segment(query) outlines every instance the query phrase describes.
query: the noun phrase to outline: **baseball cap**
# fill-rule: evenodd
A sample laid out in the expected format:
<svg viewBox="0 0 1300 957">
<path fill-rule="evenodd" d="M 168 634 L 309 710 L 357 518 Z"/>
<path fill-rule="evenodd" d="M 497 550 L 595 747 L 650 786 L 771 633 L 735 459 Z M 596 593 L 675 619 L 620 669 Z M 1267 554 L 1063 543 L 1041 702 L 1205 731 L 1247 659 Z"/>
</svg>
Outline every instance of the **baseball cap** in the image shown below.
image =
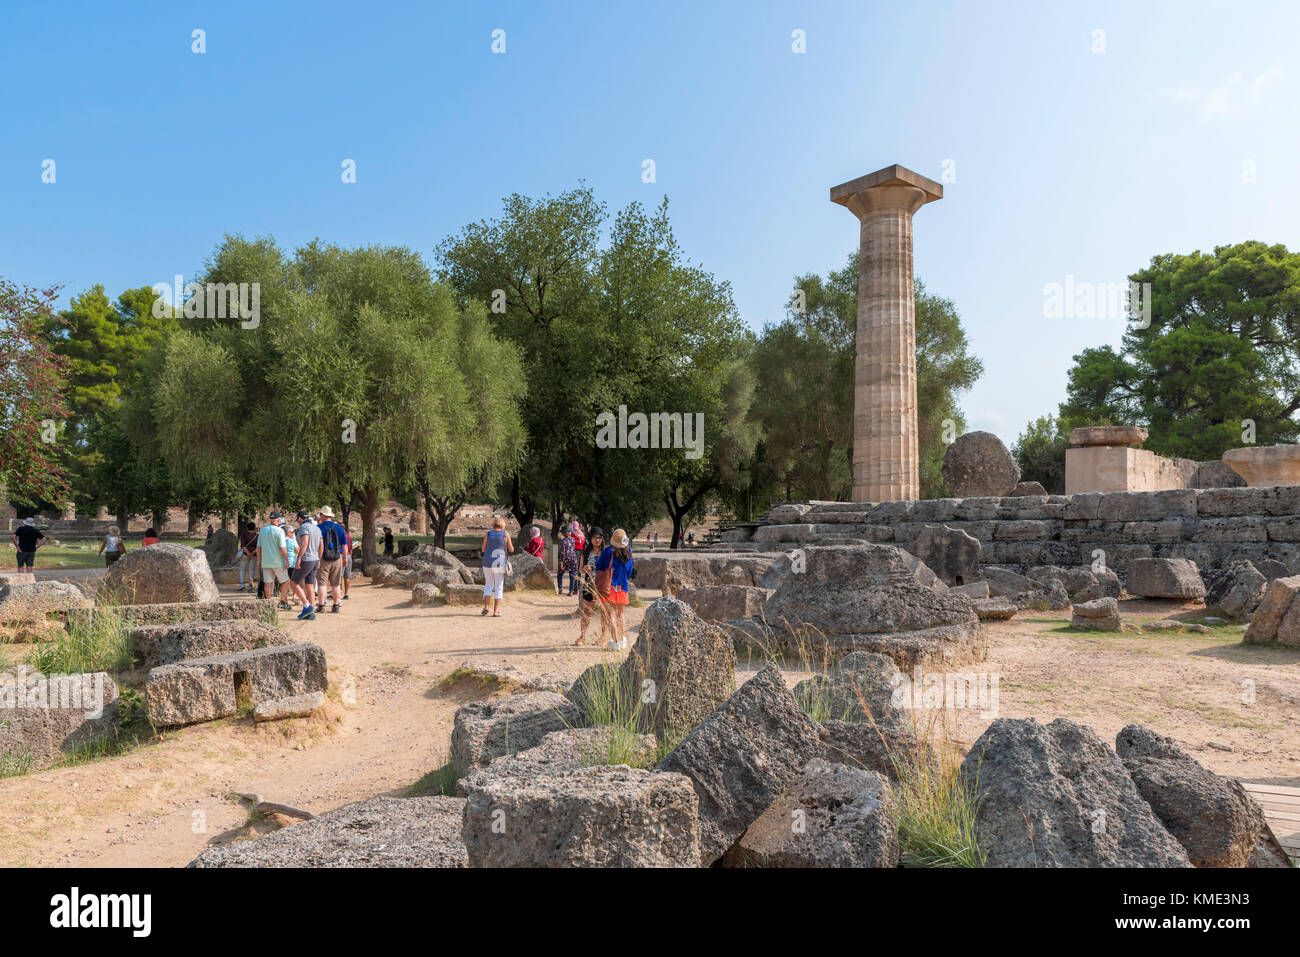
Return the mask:
<svg viewBox="0 0 1300 957">
<path fill-rule="evenodd" d="M 297 512 L 297 518 L 300 520 L 306 520 L 309 518 L 309 514 L 307 510 L 303 509 Z"/>
<path fill-rule="evenodd" d="M 281 513 L 277 510 L 272 509 L 268 514 L 268 518 L 273 521 L 282 518 Z"/>
</svg>

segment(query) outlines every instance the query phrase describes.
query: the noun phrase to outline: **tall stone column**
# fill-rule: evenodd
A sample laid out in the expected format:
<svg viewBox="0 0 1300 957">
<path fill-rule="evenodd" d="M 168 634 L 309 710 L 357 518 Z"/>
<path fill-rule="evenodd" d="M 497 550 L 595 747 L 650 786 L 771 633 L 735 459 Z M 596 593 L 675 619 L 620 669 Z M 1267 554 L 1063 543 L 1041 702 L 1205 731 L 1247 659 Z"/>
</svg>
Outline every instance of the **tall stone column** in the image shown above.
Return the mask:
<svg viewBox="0 0 1300 957">
<path fill-rule="evenodd" d="M 908 500 L 919 498 L 919 468 L 914 311 L 912 216 L 922 205 L 942 198 L 942 185 L 901 166 L 894 165 L 830 189 L 830 201 L 847 207 L 860 219 L 860 264 L 857 318 L 854 413 L 853 500 L 874 502 Z"/>
</svg>

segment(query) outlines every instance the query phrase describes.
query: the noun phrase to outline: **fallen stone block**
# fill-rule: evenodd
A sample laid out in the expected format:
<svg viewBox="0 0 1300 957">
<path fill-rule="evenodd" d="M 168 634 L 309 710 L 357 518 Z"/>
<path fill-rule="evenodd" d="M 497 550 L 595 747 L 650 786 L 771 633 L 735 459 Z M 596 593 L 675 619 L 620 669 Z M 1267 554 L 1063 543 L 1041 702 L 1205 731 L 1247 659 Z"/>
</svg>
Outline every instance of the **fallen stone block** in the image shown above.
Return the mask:
<svg viewBox="0 0 1300 957">
<path fill-rule="evenodd" d="M 143 604 L 215 601 L 220 597 L 207 557 L 201 549 L 166 542 L 130 551 L 107 568 L 97 593 L 107 600 Z"/>
<path fill-rule="evenodd" d="M 746 683 L 693 731 L 655 769 L 661 772 L 678 772 L 689 777 L 699 798 L 700 860 L 706 867 L 719 859 L 742 833 L 790 786 L 808 757 L 819 755 L 821 746 L 817 725 L 801 711 L 776 666 L 769 665 Z"/>
<path fill-rule="evenodd" d="M 437 604 L 440 596 L 439 590 L 436 585 L 428 583 L 418 583 L 412 588 L 411 602 L 414 607 L 425 607 Z"/>
<path fill-rule="evenodd" d="M 563 694 L 569 689 L 571 682 L 557 674 L 549 672 L 540 674 L 528 672 L 512 664 L 492 662 L 479 659 L 463 661 L 448 677 L 447 681 L 463 678 L 476 679 L 486 682 L 494 682 L 506 688 L 516 688 L 528 691 L 545 691 Z"/>
<path fill-rule="evenodd" d="M 926 526 L 917 537 L 912 550 L 916 557 L 949 586 L 962 586 L 981 578 L 980 562 L 981 545 L 979 540 L 965 531 L 945 526 Z"/>
<path fill-rule="evenodd" d="M 803 768 L 791 786 L 744 833 L 722 858 L 725 866 L 737 867 L 754 866 L 788 868 L 891 868 L 897 866 L 899 855 L 898 833 L 893 818 L 893 800 L 884 778 L 875 772 L 813 759 Z"/>
<path fill-rule="evenodd" d="M 812 546 L 804 549 L 805 572 L 786 575 L 763 609 L 763 619 L 780 651 L 839 657 L 857 650 L 873 651 L 888 655 L 902 668 L 959 663 L 975 659 L 981 644 L 979 621 L 967 597 L 952 593 L 915 557 L 894 546 L 863 544 L 857 545 Z"/>
<path fill-rule="evenodd" d="M 951 587 L 950 591 L 954 593 L 963 595 L 973 600 L 986 599 L 990 597 L 990 590 L 988 582 L 982 580 Z"/>
<path fill-rule="evenodd" d="M 587 768 L 538 776 L 530 780 L 484 777 L 472 781 L 463 813 L 462 836 L 471 867 L 697 867 L 700 863 L 698 801 L 690 780 L 683 775 L 615 766 Z"/>
<path fill-rule="evenodd" d="M 119 690 L 113 679 L 104 672 L 46 676 L 20 665 L 16 670 L 0 672 L 0 756 L 30 759 L 34 769 L 46 767 L 90 744 L 113 737 L 117 731 Z"/>
<path fill-rule="evenodd" d="M 1138 558 L 1129 565 L 1126 588 L 1130 594 L 1147 598 L 1168 598 L 1187 600 L 1205 598 L 1205 586 L 1195 564 L 1188 559 L 1176 558 Z"/>
<path fill-rule="evenodd" d="M 279 618 L 275 599 L 240 598 L 205 602 L 173 603 L 134 605 L 101 605 L 68 612 L 68 627 L 76 625 L 90 626 L 96 614 L 102 613 L 129 626 L 157 624 L 177 624 L 194 621 L 256 620 L 272 624 Z"/>
<path fill-rule="evenodd" d="M 213 720 L 237 714 L 242 704 L 252 708 L 261 703 L 326 690 L 328 685 L 326 659 L 323 649 L 309 642 L 256 649 L 183 661 L 155 668 L 149 673 L 145 686 L 146 707 L 150 718 L 156 726 L 175 726 Z"/>
<path fill-rule="evenodd" d="M 464 799 L 438 796 L 404 798 L 378 797 L 346 805 L 303 822 L 266 834 L 254 840 L 207 848 L 187 866 L 195 868 L 240 867 L 298 868 L 459 868 L 467 865 L 467 856 L 460 835 Z"/>
<path fill-rule="evenodd" d="M 1300 591 L 1300 576 L 1273 579 L 1267 587 L 1264 596 L 1244 634 L 1244 641 L 1248 643 L 1271 644 L 1295 647 L 1300 647 L 1300 603 L 1293 600 Z"/>
<path fill-rule="evenodd" d="M 484 600 L 483 585 L 463 584 L 449 584 L 444 587 L 444 596 L 448 605 L 462 606 L 481 605 Z"/>
<path fill-rule="evenodd" d="M 260 722 L 307 717 L 323 707 L 326 695 L 321 690 L 306 694 L 262 702 L 256 705 L 253 714 L 255 722 Z"/>
<path fill-rule="evenodd" d="M 0 623 L 33 623 L 42 621 L 55 614 L 65 614 L 88 607 L 91 603 L 80 589 L 70 583 L 59 581 L 30 582 L 0 585 Z"/>
<path fill-rule="evenodd" d="M 972 606 L 981 621 L 990 620 L 1010 620 L 1020 609 L 1009 599 L 1002 597 L 988 597 L 990 598 L 972 600 Z"/>
<path fill-rule="evenodd" d="M 288 634 L 279 628 L 250 619 L 230 619 L 210 622 L 194 621 L 171 624 L 136 626 L 130 632 L 135 661 L 147 669 L 186 660 L 292 643 Z"/>
<path fill-rule="evenodd" d="M 486 764 L 494 758 L 537 747 L 548 734 L 583 725 L 585 721 L 578 707 L 562 695 L 550 692 L 536 692 L 487 701 L 470 702 L 456 711 L 451 738 L 451 750 L 453 763 L 461 774 Z"/>
<path fill-rule="evenodd" d="M 728 699 L 735 690 L 734 675 L 736 656 L 733 642 L 718 627 L 698 618 L 688 604 L 670 595 L 653 602 L 647 610 L 636 640 L 622 665 L 619 680 L 628 702 L 640 702 L 639 723 L 642 731 L 652 731 L 662 737 L 677 738 L 694 728 Z"/>
<path fill-rule="evenodd" d="M 1263 599 L 1269 581 L 1257 570 L 1252 562 L 1243 559 L 1233 562 L 1225 568 L 1213 570 L 1205 576 L 1206 582 L 1206 609 L 1229 620 L 1244 621 L 1250 619 Z"/>
<path fill-rule="evenodd" d="M 1123 622 L 1118 610 L 1118 603 L 1115 598 L 1105 597 L 1075 604 L 1072 611 L 1071 626 L 1079 629 L 1103 631 L 1119 631 L 1123 629 Z"/>
<path fill-rule="evenodd" d="M 762 588 L 740 585 L 707 585 L 703 586 L 689 586 L 678 588 L 674 594 L 677 599 L 690 606 L 698 617 L 707 622 L 718 622 L 736 618 L 752 617 L 762 613 L 763 605 L 772 592 Z"/>
<path fill-rule="evenodd" d="M 1168 831 L 1183 846 L 1195 867 L 1246 867 L 1260 840 L 1277 844 L 1260 807 L 1237 781 L 1218 775 L 1203 767 L 1169 738 L 1134 723 L 1119 731 L 1115 748 L 1138 789 Z"/>
<path fill-rule="evenodd" d="M 636 735 L 621 728 L 603 727 L 565 729 L 547 734 L 537 747 L 495 758 L 485 766 L 472 771 L 457 782 L 457 793 L 467 797 L 470 787 L 491 778 L 531 780 L 539 776 L 587 767 L 625 764 L 640 766 L 656 752 L 657 740 L 653 734 Z"/>
<path fill-rule="evenodd" d="M 997 718 L 977 740 L 960 766 L 963 785 L 976 801 L 976 833 L 988 867 L 1189 867 L 1186 851 L 1164 827 L 1134 783 L 1118 756 L 1091 729 L 1059 717 L 1045 727 L 1034 719 Z"/>
</svg>

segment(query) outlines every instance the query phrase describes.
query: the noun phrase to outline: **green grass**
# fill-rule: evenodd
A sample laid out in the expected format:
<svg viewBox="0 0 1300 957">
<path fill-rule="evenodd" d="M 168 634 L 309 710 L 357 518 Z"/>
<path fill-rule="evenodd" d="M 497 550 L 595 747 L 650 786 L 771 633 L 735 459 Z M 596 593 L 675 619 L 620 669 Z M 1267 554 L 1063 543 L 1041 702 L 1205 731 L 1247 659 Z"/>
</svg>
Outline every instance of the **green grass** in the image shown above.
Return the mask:
<svg viewBox="0 0 1300 957">
<path fill-rule="evenodd" d="M 102 568 L 105 564 L 104 556 L 98 552 L 100 538 L 83 540 L 65 541 L 58 545 L 44 545 L 37 550 L 35 561 L 37 570 L 47 569 Z M 197 547 L 202 545 L 204 540 L 200 538 L 168 538 L 162 540 L 168 543 L 181 544 Z M 140 547 L 140 533 L 125 536 L 128 549 L 133 550 Z"/>
<path fill-rule="evenodd" d="M 984 865 L 985 856 L 978 843 L 975 824 L 977 807 L 976 788 L 968 789 L 960 775 L 960 760 L 955 748 L 946 740 L 936 736 L 936 742 L 927 749 L 910 754 L 890 754 L 897 780 L 892 783 L 901 860 L 906 866 L 934 868 L 979 867 Z"/>
<path fill-rule="evenodd" d="M 37 645 L 28 655 L 27 663 L 40 672 L 47 675 L 106 671 L 115 673 L 128 670 L 131 666 L 132 652 L 130 628 L 119 611 L 111 606 L 99 606 L 92 615 L 78 616 L 71 619 L 69 630 L 59 635 L 55 640 Z"/>
<path fill-rule="evenodd" d="M 659 706 L 657 702 L 652 706 L 643 700 L 641 689 L 620 680 L 621 669 L 610 663 L 598 669 L 591 669 L 580 677 L 576 692 L 591 724 L 609 730 L 603 743 L 595 747 L 587 746 L 581 755 L 584 766 L 628 765 L 641 768 L 653 767 L 680 742 L 682 735 L 666 734 L 656 747 L 646 749 L 638 739 L 654 726 Z"/>
<path fill-rule="evenodd" d="M 409 790 L 409 796 L 413 797 L 426 796 L 456 796 L 456 786 L 460 776 L 454 762 L 449 760 L 445 764 L 421 777 Z"/>
</svg>

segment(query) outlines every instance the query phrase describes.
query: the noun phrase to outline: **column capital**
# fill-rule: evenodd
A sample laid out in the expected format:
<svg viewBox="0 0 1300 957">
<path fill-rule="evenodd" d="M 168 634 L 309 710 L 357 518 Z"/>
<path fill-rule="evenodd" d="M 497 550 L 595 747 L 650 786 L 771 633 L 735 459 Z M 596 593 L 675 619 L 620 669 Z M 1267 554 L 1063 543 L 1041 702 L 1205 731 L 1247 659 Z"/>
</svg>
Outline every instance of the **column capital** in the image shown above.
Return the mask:
<svg viewBox="0 0 1300 957">
<path fill-rule="evenodd" d="M 941 199 L 943 195 L 942 185 L 900 165 L 895 164 L 831 188 L 830 200 L 849 209 L 862 219 L 878 211 L 904 209 L 911 214 L 927 203 Z"/>
</svg>

